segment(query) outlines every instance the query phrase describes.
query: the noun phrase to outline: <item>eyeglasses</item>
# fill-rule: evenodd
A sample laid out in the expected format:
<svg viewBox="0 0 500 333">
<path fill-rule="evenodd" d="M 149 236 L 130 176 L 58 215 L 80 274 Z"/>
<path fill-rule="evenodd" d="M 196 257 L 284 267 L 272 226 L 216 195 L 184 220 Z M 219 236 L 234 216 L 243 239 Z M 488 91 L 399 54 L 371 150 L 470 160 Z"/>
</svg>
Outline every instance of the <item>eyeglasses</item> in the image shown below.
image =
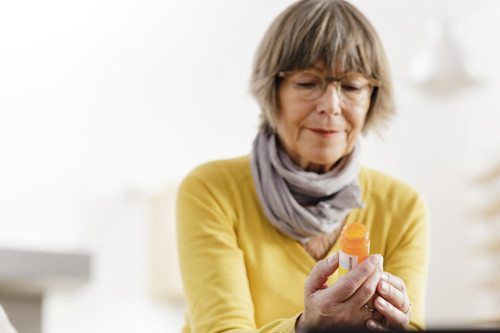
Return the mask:
<svg viewBox="0 0 500 333">
<path fill-rule="evenodd" d="M 325 92 L 329 83 L 333 82 L 337 82 L 336 88 L 342 102 L 359 103 L 368 99 L 371 95 L 373 88 L 381 86 L 381 81 L 373 78 L 369 78 L 360 73 L 354 72 L 349 72 L 337 77 L 325 76 L 313 70 L 294 70 L 292 71 L 286 71 L 278 73 L 278 77 L 288 80 L 290 82 L 292 90 L 297 96 L 305 100 L 310 101 L 315 100 L 322 96 Z"/>
</svg>

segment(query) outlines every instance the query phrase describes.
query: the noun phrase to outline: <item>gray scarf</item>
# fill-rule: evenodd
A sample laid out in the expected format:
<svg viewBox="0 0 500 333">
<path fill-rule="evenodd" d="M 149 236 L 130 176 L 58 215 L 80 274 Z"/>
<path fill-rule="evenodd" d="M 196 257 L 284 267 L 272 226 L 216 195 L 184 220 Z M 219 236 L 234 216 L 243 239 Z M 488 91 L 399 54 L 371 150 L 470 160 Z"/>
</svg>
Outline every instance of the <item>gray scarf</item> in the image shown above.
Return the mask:
<svg viewBox="0 0 500 333">
<path fill-rule="evenodd" d="M 265 214 L 271 224 L 283 234 L 304 244 L 312 237 L 331 233 L 340 226 L 348 213 L 354 208 L 362 207 L 361 191 L 357 179 L 360 168 L 359 143 L 357 143 L 352 153 L 344 157 L 330 170 L 323 174 L 303 170 L 296 165 L 279 145 L 276 135 L 269 129 L 261 129 L 254 141 L 251 157 L 251 169 L 254 183 Z"/>
</svg>

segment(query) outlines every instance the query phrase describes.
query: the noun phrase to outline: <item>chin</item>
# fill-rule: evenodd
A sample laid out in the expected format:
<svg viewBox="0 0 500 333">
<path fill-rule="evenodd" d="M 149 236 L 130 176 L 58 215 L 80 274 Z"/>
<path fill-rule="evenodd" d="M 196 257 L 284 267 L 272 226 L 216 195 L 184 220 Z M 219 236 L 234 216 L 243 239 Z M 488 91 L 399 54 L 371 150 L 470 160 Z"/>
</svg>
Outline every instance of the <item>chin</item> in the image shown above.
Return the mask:
<svg viewBox="0 0 500 333">
<path fill-rule="evenodd" d="M 319 165 L 327 167 L 328 169 L 332 167 L 342 156 L 315 156 L 310 159 L 311 162 L 316 165 Z"/>
<path fill-rule="evenodd" d="M 313 156 L 311 156 L 311 161 L 314 161 L 314 163 L 325 165 L 332 165 L 334 164 L 344 156 L 344 152 L 339 151 L 332 149 L 328 149 L 327 151 L 323 150 L 319 151 Z"/>
</svg>

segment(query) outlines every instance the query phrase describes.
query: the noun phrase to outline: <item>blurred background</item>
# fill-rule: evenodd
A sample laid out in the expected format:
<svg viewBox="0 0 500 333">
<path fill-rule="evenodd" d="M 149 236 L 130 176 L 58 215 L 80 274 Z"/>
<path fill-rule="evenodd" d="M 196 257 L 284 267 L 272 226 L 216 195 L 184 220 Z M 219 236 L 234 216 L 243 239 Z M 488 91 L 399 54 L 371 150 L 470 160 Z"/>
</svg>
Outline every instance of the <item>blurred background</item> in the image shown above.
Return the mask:
<svg viewBox="0 0 500 333">
<path fill-rule="evenodd" d="M 259 109 L 247 91 L 254 50 L 272 19 L 293 1 L 272 0 L 157 1 L 153 0 L 23 1 L 0 1 L 0 302 L 20 333 L 115 332 L 180 332 L 184 307 L 176 264 L 173 203 L 176 185 L 189 170 L 204 161 L 248 154 L 257 129 Z M 500 44 L 495 42 L 500 26 L 500 2 L 492 0 L 431 0 L 409 1 L 387 0 L 351 1 L 370 19 L 380 35 L 392 68 L 398 115 L 381 135 L 369 135 L 363 139 L 364 163 L 404 180 L 422 192 L 429 205 L 432 242 L 426 313 L 428 328 L 500 326 L 499 230 L 500 220 L 500 75 Z"/>
</svg>

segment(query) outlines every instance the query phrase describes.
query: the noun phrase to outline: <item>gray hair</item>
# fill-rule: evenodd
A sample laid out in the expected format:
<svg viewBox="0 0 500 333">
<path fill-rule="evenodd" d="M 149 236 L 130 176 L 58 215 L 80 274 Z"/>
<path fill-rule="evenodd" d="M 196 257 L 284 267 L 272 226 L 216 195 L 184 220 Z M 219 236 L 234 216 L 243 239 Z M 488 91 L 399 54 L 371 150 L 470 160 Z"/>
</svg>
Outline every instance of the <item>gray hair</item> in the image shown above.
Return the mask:
<svg viewBox="0 0 500 333">
<path fill-rule="evenodd" d="M 381 86 L 373 89 L 369 110 L 364 124 L 363 133 L 373 127 L 381 127 L 394 113 L 391 78 L 385 53 L 376 31 L 364 15 L 350 3 L 342 0 L 300 0 L 285 9 L 272 23 L 265 34 L 256 52 L 250 83 L 250 91 L 261 107 L 261 127 L 268 126 L 274 130 L 279 109 L 277 93 L 280 81 L 277 73 L 284 71 L 309 68 L 319 60 L 323 60 L 328 69 L 333 70 L 340 68 L 344 71 L 355 71 L 382 81 Z"/>
</svg>

